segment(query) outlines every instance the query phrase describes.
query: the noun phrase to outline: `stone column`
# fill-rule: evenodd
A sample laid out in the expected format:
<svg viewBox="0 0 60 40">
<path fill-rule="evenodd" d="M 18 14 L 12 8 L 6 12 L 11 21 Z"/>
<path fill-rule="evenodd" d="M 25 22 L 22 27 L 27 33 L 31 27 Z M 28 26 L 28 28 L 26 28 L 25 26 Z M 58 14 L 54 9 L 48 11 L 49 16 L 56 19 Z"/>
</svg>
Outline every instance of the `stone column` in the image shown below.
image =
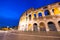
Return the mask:
<svg viewBox="0 0 60 40">
<path fill-rule="evenodd" d="M 38 18 L 38 12 L 36 15 L 36 18 Z"/>
<path fill-rule="evenodd" d="M 48 10 L 50 11 L 50 15 L 54 15 L 53 11 L 52 10 L 52 5 L 48 5 Z"/>
<path fill-rule="evenodd" d="M 44 12 L 43 10 L 42 14 L 43 18 L 45 16 Z"/>
<path fill-rule="evenodd" d="M 39 11 L 37 9 L 36 14 L 36 18 L 38 18 L 38 15 Z"/>
<path fill-rule="evenodd" d="M 45 23 L 46 31 L 49 31 L 48 25 L 49 24 Z"/>
<path fill-rule="evenodd" d="M 26 31 L 28 31 L 28 22 L 26 26 Z"/>
<path fill-rule="evenodd" d="M 53 14 L 52 9 L 48 10 L 50 11 L 50 15 L 54 15 L 54 12 Z"/>
<path fill-rule="evenodd" d="M 55 20 L 55 25 L 57 29 L 57 31 L 60 31 L 60 29 L 58 24 Z"/>
<path fill-rule="evenodd" d="M 34 17 L 34 11 L 32 14 L 32 21 Z"/>
<path fill-rule="evenodd" d="M 43 9 L 42 16 L 43 17 L 45 17 L 44 11 Z M 46 20 L 46 18 L 42 19 L 45 20 Z"/>
</svg>

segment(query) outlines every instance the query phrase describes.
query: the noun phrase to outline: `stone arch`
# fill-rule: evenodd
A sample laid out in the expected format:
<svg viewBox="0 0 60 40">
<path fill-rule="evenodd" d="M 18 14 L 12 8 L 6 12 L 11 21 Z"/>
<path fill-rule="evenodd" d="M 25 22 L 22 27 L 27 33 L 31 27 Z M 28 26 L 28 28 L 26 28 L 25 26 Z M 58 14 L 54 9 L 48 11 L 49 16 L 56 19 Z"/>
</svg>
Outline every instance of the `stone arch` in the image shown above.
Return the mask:
<svg viewBox="0 0 60 40">
<path fill-rule="evenodd" d="M 38 17 L 41 17 L 42 15 L 42 13 L 40 11 L 38 14 Z"/>
<path fill-rule="evenodd" d="M 57 31 L 56 27 L 54 23 L 55 22 L 50 21 L 49 23 L 48 21 L 48 26 L 50 31 Z"/>
<path fill-rule="evenodd" d="M 38 27 L 37 23 L 34 23 L 33 26 L 33 31 L 38 31 Z"/>
<path fill-rule="evenodd" d="M 44 23 L 43 22 L 39 23 L 40 32 L 41 31 L 46 31 L 46 28 Z"/>
<path fill-rule="evenodd" d="M 60 28 L 60 21 L 58 21 L 58 24 Z"/>
<path fill-rule="evenodd" d="M 45 16 L 46 16 L 50 15 L 50 11 L 49 10 L 45 10 L 44 12 Z"/>
</svg>

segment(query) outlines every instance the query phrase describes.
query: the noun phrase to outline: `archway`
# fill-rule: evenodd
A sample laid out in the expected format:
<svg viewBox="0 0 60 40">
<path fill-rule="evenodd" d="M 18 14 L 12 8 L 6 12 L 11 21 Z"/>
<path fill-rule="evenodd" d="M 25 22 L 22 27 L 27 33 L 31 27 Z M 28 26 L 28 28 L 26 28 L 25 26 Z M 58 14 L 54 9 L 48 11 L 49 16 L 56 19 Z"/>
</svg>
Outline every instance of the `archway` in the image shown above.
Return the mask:
<svg viewBox="0 0 60 40">
<path fill-rule="evenodd" d="M 33 26 L 33 31 L 38 31 L 38 27 L 37 23 L 34 23 Z"/>
<path fill-rule="evenodd" d="M 42 15 L 41 11 L 39 14 L 38 12 L 38 17 L 41 17 Z"/>
<path fill-rule="evenodd" d="M 29 20 L 31 20 L 31 13 L 29 16 Z"/>
<path fill-rule="evenodd" d="M 57 31 L 57 30 L 54 23 L 52 22 L 48 22 L 48 26 L 50 31 Z"/>
<path fill-rule="evenodd" d="M 58 21 L 58 24 L 60 28 L 60 21 Z"/>
<path fill-rule="evenodd" d="M 40 29 L 40 31 L 46 31 L 45 25 L 42 21 L 39 25 Z"/>
<path fill-rule="evenodd" d="M 44 12 L 45 16 L 51 15 L 50 14 L 49 10 L 45 10 Z"/>
</svg>

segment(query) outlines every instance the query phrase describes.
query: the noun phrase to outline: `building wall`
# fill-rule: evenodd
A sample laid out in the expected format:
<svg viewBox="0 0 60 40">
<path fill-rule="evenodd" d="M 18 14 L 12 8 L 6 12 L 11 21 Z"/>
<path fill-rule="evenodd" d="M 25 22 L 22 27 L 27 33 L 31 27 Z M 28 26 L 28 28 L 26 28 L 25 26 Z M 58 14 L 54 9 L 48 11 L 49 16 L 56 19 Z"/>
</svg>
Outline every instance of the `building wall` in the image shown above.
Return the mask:
<svg viewBox="0 0 60 40">
<path fill-rule="evenodd" d="M 52 22 L 52 25 L 55 25 L 54 28 L 55 26 L 57 31 L 60 31 L 60 26 L 58 25 L 58 21 L 60 21 L 60 3 L 58 3 L 60 2 L 56 3 L 46 6 L 36 9 L 32 8 L 27 11 L 21 16 L 19 24 L 18 30 L 23 31 L 51 31 L 51 30 L 53 31 L 56 29 L 52 29 L 54 27 L 51 28 L 49 28 L 48 23 L 49 21 L 51 25 Z M 48 13 L 44 11 L 48 11 L 50 13 L 46 14 Z M 37 15 L 40 13 L 40 16 Z M 34 28 L 36 26 L 35 30 Z M 34 26 L 34 22 L 35 24 Z"/>
</svg>

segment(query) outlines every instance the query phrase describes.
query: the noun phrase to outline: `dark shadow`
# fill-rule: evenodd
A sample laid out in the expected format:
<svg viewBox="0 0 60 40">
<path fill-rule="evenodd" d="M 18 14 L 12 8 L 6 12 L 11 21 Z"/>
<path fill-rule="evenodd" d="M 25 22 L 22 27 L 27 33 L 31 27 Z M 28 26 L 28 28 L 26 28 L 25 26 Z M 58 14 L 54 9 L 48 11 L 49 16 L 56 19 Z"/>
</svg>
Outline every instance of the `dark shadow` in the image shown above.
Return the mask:
<svg viewBox="0 0 60 40">
<path fill-rule="evenodd" d="M 45 10 L 44 12 L 45 16 L 51 15 L 50 14 L 49 10 Z"/>
<path fill-rule="evenodd" d="M 31 20 L 31 15 L 29 15 L 29 20 Z"/>
<path fill-rule="evenodd" d="M 38 13 L 38 17 L 42 17 L 42 13 Z"/>
<path fill-rule="evenodd" d="M 45 25 L 42 21 L 39 25 L 40 25 L 39 28 L 40 26 L 40 31 L 46 31 Z"/>
<path fill-rule="evenodd" d="M 54 23 L 52 22 L 48 22 L 48 26 L 50 31 L 57 31 L 57 30 Z"/>
<path fill-rule="evenodd" d="M 38 31 L 38 27 L 37 23 L 34 23 L 33 26 L 33 31 Z"/>
<path fill-rule="evenodd" d="M 58 21 L 58 24 L 60 28 L 60 21 Z"/>
</svg>

